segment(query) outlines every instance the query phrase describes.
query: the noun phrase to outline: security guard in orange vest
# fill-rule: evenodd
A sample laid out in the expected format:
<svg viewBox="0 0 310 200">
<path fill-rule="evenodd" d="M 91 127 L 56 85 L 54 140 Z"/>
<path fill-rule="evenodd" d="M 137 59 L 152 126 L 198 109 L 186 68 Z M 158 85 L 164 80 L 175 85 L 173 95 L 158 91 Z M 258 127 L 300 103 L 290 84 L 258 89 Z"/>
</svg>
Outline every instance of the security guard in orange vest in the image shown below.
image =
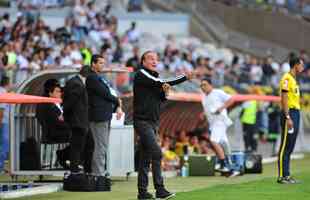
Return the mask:
<svg viewBox="0 0 310 200">
<path fill-rule="evenodd" d="M 297 81 L 296 76 L 303 71 L 304 67 L 303 61 L 299 58 L 295 57 L 290 59 L 289 63 L 291 68 L 288 73 L 284 74 L 280 82 L 280 88 L 282 111 L 281 122 L 282 132 L 281 143 L 278 156 L 278 167 L 279 173 L 277 182 L 281 184 L 294 184 L 299 182 L 290 176 L 290 156 L 294 149 L 299 128 L 300 118 L 300 95 L 299 86 Z"/>
</svg>

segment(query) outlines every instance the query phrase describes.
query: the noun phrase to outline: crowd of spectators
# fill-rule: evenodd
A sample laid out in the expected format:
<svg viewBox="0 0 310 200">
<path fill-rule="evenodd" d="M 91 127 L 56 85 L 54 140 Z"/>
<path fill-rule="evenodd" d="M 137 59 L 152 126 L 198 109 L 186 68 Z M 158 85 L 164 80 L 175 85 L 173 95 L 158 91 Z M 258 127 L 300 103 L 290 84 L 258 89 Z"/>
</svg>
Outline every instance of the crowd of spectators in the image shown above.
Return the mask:
<svg viewBox="0 0 310 200">
<path fill-rule="evenodd" d="M 117 34 L 117 18 L 110 13 L 111 5 L 106 6 L 104 10 L 97 10 L 93 1 L 78 0 L 75 4 L 69 16 L 65 19 L 64 26 L 57 29 L 53 30 L 39 17 L 34 16 L 26 12 L 21 12 L 16 21 L 12 20 L 9 14 L 3 14 L 0 27 L 0 56 L 1 60 L 0 64 L 1 72 L 6 74 L 14 81 L 19 83 L 32 74 L 44 69 L 65 68 L 79 68 L 84 64 L 89 64 L 91 53 L 98 53 L 108 57 L 109 64 L 114 63 L 126 64 L 137 69 L 139 62 L 139 50 L 144 48 L 143 34 L 139 30 L 135 21 L 123 35 Z M 280 63 L 274 61 L 272 55 L 270 55 L 263 59 L 240 54 L 236 54 L 227 49 L 218 49 L 210 44 L 204 44 L 196 39 L 179 39 L 169 35 L 162 43 L 161 47 L 156 47 L 161 59 L 159 70 L 171 73 L 181 73 L 185 71 L 189 71 L 196 70 L 200 78 L 206 75 L 213 75 L 216 86 L 222 86 L 226 84 L 232 85 L 238 87 L 240 83 L 266 85 L 271 85 L 276 87 L 280 76 L 290 69 L 286 60 Z M 301 51 L 300 54 L 308 66 L 309 60 L 306 51 Z M 309 77 L 309 70 L 305 70 L 304 81 L 308 81 Z"/>
<path fill-rule="evenodd" d="M 295 14 L 299 14 L 307 16 L 310 16 L 310 1 L 308 0 L 214 0 L 227 4 L 225 5 L 235 6 L 239 6 L 252 7 L 261 8 L 267 10 L 277 11 L 294 13 Z"/>
</svg>

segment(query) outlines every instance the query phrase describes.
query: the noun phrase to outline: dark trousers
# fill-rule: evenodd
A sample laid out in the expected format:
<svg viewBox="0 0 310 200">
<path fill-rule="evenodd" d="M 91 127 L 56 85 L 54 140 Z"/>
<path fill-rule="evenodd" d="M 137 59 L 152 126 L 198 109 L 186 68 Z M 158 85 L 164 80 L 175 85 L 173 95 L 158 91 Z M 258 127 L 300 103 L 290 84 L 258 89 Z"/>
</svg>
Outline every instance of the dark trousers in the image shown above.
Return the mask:
<svg viewBox="0 0 310 200">
<path fill-rule="evenodd" d="M 256 151 L 257 149 L 257 140 L 255 139 L 255 135 L 256 131 L 255 128 L 256 128 L 255 124 L 247 124 L 243 123 L 242 126 L 243 126 L 244 138 L 245 146 L 245 150 L 248 151 Z"/>
<path fill-rule="evenodd" d="M 153 180 L 154 186 L 157 191 L 163 189 L 164 187 L 163 179 L 161 171 L 161 164 L 162 154 L 160 146 L 158 143 L 157 134 L 159 124 L 147 121 L 139 120 L 134 120 L 134 128 L 136 133 L 139 137 L 139 148 L 138 146 L 140 152 L 139 156 L 138 179 L 138 189 L 139 193 L 147 192 L 148 182 L 148 173 L 150 168 L 150 164 L 152 164 L 152 170 Z"/>
<path fill-rule="evenodd" d="M 94 142 L 92 134 L 90 128 L 86 136 L 85 147 L 84 146 L 83 161 L 84 171 L 87 173 L 91 173 L 92 171 L 92 163 L 94 148 Z"/>
<path fill-rule="evenodd" d="M 290 109 L 289 112 L 290 118 L 292 119 L 293 123 L 294 130 L 293 133 L 288 133 L 287 122 L 285 115 L 282 112 L 281 121 L 282 132 L 281 137 L 281 143 L 278 155 L 278 173 L 279 177 L 283 177 L 290 176 L 290 156 L 293 151 L 295 146 L 298 133 L 299 132 L 300 114 L 299 110 L 294 109 Z"/>
<path fill-rule="evenodd" d="M 70 154 L 70 169 L 72 172 L 76 172 L 79 171 L 78 166 L 83 164 L 82 162 L 83 158 L 84 150 L 86 142 L 87 130 L 82 128 L 77 128 L 73 127 L 72 130 L 72 134 L 70 142 L 71 149 Z"/>
</svg>

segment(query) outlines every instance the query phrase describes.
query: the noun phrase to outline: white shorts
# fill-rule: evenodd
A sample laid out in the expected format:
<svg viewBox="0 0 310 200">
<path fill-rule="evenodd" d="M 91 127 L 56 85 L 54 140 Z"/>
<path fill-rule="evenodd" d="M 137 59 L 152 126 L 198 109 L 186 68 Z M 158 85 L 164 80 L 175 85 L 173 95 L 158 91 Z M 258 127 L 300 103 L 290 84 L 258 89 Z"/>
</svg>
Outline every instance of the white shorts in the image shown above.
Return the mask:
<svg viewBox="0 0 310 200">
<path fill-rule="evenodd" d="M 227 127 L 226 125 L 218 124 L 214 124 L 216 125 L 211 125 L 210 128 L 211 133 L 210 138 L 210 139 L 212 142 L 221 143 L 225 142 L 228 143 L 228 140 L 226 132 L 227 131 Z"/>
</svg>

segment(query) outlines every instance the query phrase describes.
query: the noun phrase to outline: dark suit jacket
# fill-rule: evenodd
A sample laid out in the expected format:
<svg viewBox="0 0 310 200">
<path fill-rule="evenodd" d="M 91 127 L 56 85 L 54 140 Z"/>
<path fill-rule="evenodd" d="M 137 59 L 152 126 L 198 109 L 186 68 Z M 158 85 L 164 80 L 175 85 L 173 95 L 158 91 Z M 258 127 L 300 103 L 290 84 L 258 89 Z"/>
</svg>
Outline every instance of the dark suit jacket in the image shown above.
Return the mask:
<svg viewBox="0 0 310 200">
<path fill-rule="evenodd" d="M 57 118 L 61 115 L 61 112 L 58 107 L 54 104 L 53 103 L 49 103 L 47 104 L 39 104 L 37 107 L 37 117 L 41 125 L 42 129 L 42 138 L 41 138 L 43 143 L 68 143 L 71 135 L 71 130 L 68 124 L 63 121 L 61 121 Z"/>
<path fill-rule="evenodd" d="M 108 86 L 101 78 L 101 77 L 94 72 L 87 77 L 86 82 L 86 86 L 88 94 L 89 102 L 89 120 L 93 122 L 103 122 L 111 120 L 112 116 L 112 114 L 115 110 L 115 108 L 119 106 L 118 98 L 112 95 Z"/>
<path fill-rule="evenodd" d="M 63 108 L 64 112 L 64 118 L 67 123 L 72 127 L 70 128 L 82 128 L 87 130 L 88 128 L 88 98 L 86 89 L 80 77 L 77 75 L 67 81 L 64 90 Z"/>
</svg>

